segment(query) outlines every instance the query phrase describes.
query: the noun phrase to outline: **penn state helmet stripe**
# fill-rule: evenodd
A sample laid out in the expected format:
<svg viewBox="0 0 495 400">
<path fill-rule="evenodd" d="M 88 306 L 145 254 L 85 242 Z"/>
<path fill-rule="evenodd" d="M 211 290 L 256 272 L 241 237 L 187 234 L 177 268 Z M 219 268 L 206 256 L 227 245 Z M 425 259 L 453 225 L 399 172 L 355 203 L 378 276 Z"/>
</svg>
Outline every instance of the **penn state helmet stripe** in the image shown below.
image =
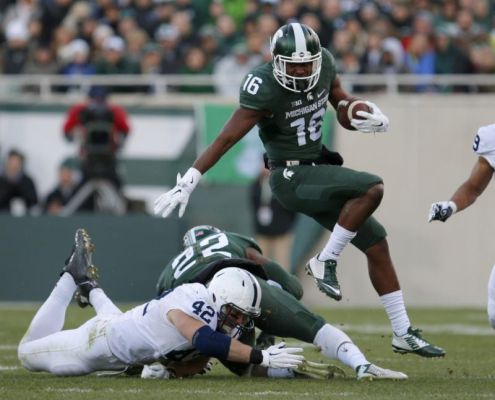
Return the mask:
<svg viewBox="0 0 495 400">
<path fill-rule="evenodd" d="M 257 302 L 258 295 L 257 282 L 255 282 L 253 276 L 249 273 L 247 273 L 253 285 L 254 293 L 252 305 L 252 307 L 255 307 Z"/>
<path fill-rule="evenodd" d="M 294 35 L 295 43 L 295 47 L 296 53 L 304 52 L 305 53 L 307 52 L 306 41 L 303 29 L 300 23 L 291 23 L 292 28 Z"/>
</svg>

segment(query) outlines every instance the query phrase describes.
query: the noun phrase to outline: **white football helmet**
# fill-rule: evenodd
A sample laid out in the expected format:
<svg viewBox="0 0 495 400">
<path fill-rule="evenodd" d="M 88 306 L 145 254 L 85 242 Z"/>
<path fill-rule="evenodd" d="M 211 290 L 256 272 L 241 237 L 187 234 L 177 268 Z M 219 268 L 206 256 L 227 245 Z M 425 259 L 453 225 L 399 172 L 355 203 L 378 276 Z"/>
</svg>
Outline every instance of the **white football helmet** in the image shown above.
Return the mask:
<svg viewBox="0 0 495 400">
<path fill-rule="evenodd" d="M 261 312 L 260 304 L 261 300 L 261 288 L 255 277 L 247 271 L 239 268 L 228 267 L 217 272 L 213 277 L 207 286 L 208 290 L 211 294 L 214 302 L 219 310 L 219 317 L 218 328 L 236 338 L 240 332 L 253 329 L 254 325 L 252 318 L 258 317 Z"/>
<path fill-rule="evenodd" d="M 220 233 L 221 231 L 220 229 L 210 225 L 200 225 L 192 228 L 187 231 L 183 237 L 183 243 L 184 247 L 192 246 L 195 243 L 208 235 L 216 233 Z"/>
</svg>

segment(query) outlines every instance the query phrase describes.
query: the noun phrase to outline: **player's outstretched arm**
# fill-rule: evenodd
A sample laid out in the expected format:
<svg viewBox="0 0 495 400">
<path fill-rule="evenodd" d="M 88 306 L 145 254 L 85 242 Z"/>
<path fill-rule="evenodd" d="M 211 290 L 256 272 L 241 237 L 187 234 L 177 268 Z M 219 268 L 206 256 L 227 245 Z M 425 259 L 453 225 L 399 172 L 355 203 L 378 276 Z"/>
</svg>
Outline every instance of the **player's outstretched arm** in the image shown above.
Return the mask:
<svg viewBox="0 0 495 400">
<path fill-rule="evenodd" d="M 179 206 L 179 217 L 183 216 L 191 194 L 199 182 L 203 174 L 213 166 L 227 151 L 253 128 L 256 124 L 265 114 L 264 112 L 239 107 L 232 115 L 223 128 L 219 135 L 215 140 L 196 160 L 183 177 L 178 173 L 176 186 L 169 191 L 161 195 L 155 200 L 154 207 L 154 213 L 163 217 L 169 216 L 176 207 Z"/>
<path fill-rule="evenodd" d="M 452 215 L 468 207 L 475 202 L 478 197 L 482 194 L 488 185 L 493 175 L 494 171 L 492 167 L 484 157 L 479 157 L 473 168 L 469 177 L 456 191 L 449 201 L 436 202 L 431 205 L 429 215 L 428 222 L 436 220 L 444 222 Z"/>
<path fill-rule="evenodd" d="M 225 360 L 274 368 L 293 368 L 300 364 L 304 361 L 304 356 L 297 354 L 302 352 L 303 348 L 297 348 L 285 347 L 285 343 L 280 343 L 265 350 L 257 350 L 236 340 L 222 333 L 213 330 L 202 322 L 189 316 L 180 310 L 175 309 L 168 312 L 167 316 L 171 322 L 175 325 L 179 332 L 199 350 L 201 354 L 207 357 L 213 357 Z"/>
</svg>

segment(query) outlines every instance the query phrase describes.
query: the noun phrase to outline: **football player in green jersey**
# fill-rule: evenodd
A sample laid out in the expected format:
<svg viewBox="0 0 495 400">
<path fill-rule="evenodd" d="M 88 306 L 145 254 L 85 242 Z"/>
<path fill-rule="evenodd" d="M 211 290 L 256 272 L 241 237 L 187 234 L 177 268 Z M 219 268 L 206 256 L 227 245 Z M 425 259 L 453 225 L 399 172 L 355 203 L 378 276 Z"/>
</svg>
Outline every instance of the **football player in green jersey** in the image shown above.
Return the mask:
<svg viewBox="0 0 495 400">
<path fill-rule="evenodd" d="M 249 270 L 258 282 L 261 289 L 260 316 L 254 319 L 254 324 L 266 334 L 282 337 L 291 337 L 317 346 L 326 357 L 339 360 L 356 371 L 357 379 L 407 379 L 406 375 L 400 372 L 384 369 L 368 362 L 363 354 L 345 333 L 324 321 L 322 317 L 312 313 L 297 300 L 302 297 L 302 289 L 296 277 L 288 274 L 281 266 L 263 256 L 258 245 L 253 239 L 236 233 L 226 232 L 210 225 L 202 225 L 191 228 L 183 237 L 184 250 L 166 265 L 157 283 L 157 295 L 185 283 L 207 283 L 217 272 L 226 267 L 237 267 Z M 299 375 L 318 377 L 331 377 L 333 373 L 339 375 L 343 372 L 337 367 L 325 364 L 305 363 L 299 368 L 279 370 L 262 368 L 252 365 L 248 366 L 239 363 L 223 362 L 233 373 L 245 376 L 265 376 L 283 378 L 289 378 Z M 235 333 L 240 334 L 239 340 L 250 345 L 254 345 L 254 329 L 243 329 Z"/>
<path fill-rule="evenodd" d="M 332 164 L 325 155 L 321 140 L 321 126 L 328 102 L 336 109 L 339 101 L 351 99 L 351 95 L 344 90 L 336 73 L 335 62 L 331 54 L 320 46 L 319 38 L 313 30 L 304 24 L 291 23 L 280 27 L 271 40 L 272 61 L 255 68 L 246 76 L 240 88 L 240 105 L 229 119 L 216 139 L 197 159 L 183 177 L 178 176 L 177 185 L 155 201 L 155 213 L 166 217 L 179 205 L 179 218 L 183 215 L 190 195 L 205 172 L 209 169 L 237 142 L 257 124 L 260 137 L 267 152 L 271 187 L 275 197 L 287 208 L 308 215 L 332 232 L 330 239 L 321 252 L 311 259 L 306 267 L 309 274 L 314 278 L 319 289 L 332 298 L 340 300 L 342 295 L 336 274 L 337 261 L 344 247 L 350 242 L 366 255 L 371 282 L 378 294 L 392 325 L 393 335 L 392 345 L 395 352 L 415 353 L 425 357 L 445 356 L 444 350 L 427 342 L 416 329 L 412 328 L 405 307 L 402 293 L 389 251 L 385 229 L 371 216 L 383 197 L 383 183 L 381 177 Z M 361 119 L 352 119 L 351 124 L 361 132 L 382 132 L 388 129 L 388 119 L 374 103 L 367 102 L 372 112 L 357 111 Z"/>
</svg>

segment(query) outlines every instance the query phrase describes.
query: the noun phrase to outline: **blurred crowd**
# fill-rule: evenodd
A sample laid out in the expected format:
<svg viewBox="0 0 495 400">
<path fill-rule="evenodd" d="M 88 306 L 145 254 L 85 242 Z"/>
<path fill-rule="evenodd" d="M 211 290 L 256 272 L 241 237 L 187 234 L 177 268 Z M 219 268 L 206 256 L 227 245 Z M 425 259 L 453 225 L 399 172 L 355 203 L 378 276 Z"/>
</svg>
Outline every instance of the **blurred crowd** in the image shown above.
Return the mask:
<svg viewBox="0 0 495 400">
<path fill-rule="evenodd" d="M 90 0 L 3 0 L 0 4 L 1 73 L 6 74 L 61 74 L 73 76 L 97 74 L 214 74 L 216 85 L 176 87 L 176 91 L 215 92 L 235 95 L 236 87 L 222 86 L 222 77 L 230 73 L 242 74 L 257 64 L 270 59 L 268 41 L 279 26 L 296 19 L 312 27 L 320 36 L 322 45 L 334 53 L 339 73 L 388 74 L 406 73 L 421 74 L 491 73 L 495 70 L 495 54 L 494 3 L 489 0 Z"/>
<path fill-rule="evenodd" d="M 36 183 L 27 171 L 25 155 L 17 149 L 9 149 L 6 159 L 0 161 L 0 213 L 7 212 L 19 216 L 29 213 L 35 215 L 42 213 L 54 215 L 67 216 L 77 212 L 102 212 L 121 215 L 129 211 L 144 211 L 143 206 L 125 198 L 122 189 L 123 183 L 119 172 L 118 155 L 123 146 L 130 131 L 130 125 L 126 110 L 119 105 L 108 100 L 108 90 L 100 86 L 93 86 L 89 91 L 86 99 L 73 105 L 68 109 L 62 129 L 62 134 L 67 141 L 72 142 L 78 147 L 78 157 L 66 159 L 59 167 L 57 181 L 51 191 L 43 198 L 39 197 Z"/>
</svg>

